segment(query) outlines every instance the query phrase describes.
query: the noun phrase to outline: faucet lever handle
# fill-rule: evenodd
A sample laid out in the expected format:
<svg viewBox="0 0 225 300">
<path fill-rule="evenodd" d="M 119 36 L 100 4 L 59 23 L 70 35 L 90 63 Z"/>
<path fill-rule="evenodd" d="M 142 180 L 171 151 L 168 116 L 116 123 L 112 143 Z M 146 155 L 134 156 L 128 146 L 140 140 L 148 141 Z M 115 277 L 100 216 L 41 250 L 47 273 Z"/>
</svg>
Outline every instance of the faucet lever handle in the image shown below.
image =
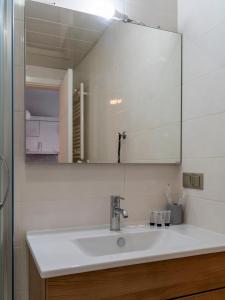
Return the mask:
<svg viewBox="0 0 225 300">
<path fill-rule="evenodd" d="M 114 200 L 125 200 L 125 198 L 118 195 L 116 196 L 111 196 L 111 199 Z"/>
</svg>

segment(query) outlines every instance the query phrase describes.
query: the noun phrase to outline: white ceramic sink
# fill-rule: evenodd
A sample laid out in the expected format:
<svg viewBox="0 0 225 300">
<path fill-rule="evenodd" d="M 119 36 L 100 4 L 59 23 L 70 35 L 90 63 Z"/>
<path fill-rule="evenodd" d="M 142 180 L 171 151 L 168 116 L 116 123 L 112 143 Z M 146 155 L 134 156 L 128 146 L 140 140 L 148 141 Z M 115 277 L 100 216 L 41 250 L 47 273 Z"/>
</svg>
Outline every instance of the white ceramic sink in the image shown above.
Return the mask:
<svg viewBox="0 0 225 300">
<path fill-rule="evenodd" d="M 143 225 L 125 227 L 119 232 L 110 232 L 109 227 L 92 228 L 34 232 L 27 233 L 27 242 L 41 277 L 46 278 L 54 277 L 97 270 L 150 262 L 210 253 L 225 251 L 225 236 L 213 232 L 189 225 L 173 226 L 169 228 L 158 229 Z"/>
<path fill-rule="evenodd" d="M 77 247 L 87 255 L 90 256 L 101 256 L 131 252 L 153 250 L 170 249 L 176 247 L 176 248 L 190 244 L 196 244 L 199 242 L 192 238 L 177 233 L 169 230 L 154 230 L 156 231 L 142 232 L 137 232 L 122 234 L 124 233 L 119 232 L 113 235 L 109 235 L 83 238 L 79 238 L 73 241 L 76 247 Z"/>
</svg>

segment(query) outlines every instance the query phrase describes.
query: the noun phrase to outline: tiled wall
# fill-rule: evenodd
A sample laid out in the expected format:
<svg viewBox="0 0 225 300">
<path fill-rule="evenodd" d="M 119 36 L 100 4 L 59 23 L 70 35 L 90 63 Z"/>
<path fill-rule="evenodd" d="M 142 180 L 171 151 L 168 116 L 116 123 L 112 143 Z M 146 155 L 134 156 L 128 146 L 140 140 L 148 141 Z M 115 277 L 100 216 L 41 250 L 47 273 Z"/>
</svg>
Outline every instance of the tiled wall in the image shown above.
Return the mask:
<svg viewBox="0 0 225 300">
<path fill-rule="evenodd" d="M 128 221 L 133 222 L 142 220 L 147 221 L 148 212 L 153 207 L 159 207 L 163 205 L 162 192 L 166 184 L 170 183 L 176 188 L 179 168 L 175 166 L 129 166 L 95 165 L 84 166 L 78 165 L 25 165 L 24 158 L 24 90 L 23 86 L 24 66 L 23 46 L 24 38 L 23 0 L 15 0 L 15 129 L 15 290 L 16 300 L 28 300 L 27 259 L 27 255 L 25 243 L 25 231 L 33 229 L 41 229 L 93 224 L 103 224 L 109 221 L 109 198 L 111 194 L 125 195 L 126 199 L 123 204 L 129 211 L 129 217 Z M 128 9 L 134 18 L 137 11 L 137 18 L 152 25 L 161 24 L 163 28 L 176 31 L 176 0 L 129 0 Z"/>
<path fill-rule="evenodd" d="M 187 222 L 202 226 L 225 233 L 225 186 L 224 182 L 225 178 L 225 137 L 224 133 L 225 123 L 225 41 L 225 1 L 217 0 L 178 0 L 178 30 L 184 34 L 183 45 L 183 84 L 183 167 L 183 171 L 192 172 L 203 172 L 205 176 L 205 186 L 204 191 L 187 190 L 188 197 L 187 202 L 186 218 Z"/>
<path fill-rule="evenodd" d="M 125 11 L 129 16 L 130 18 L 135 20 L 144 22 L 147 26 L 159 26 L 163 29 L 171 31 L 177 32 L 177 0 L 122 0 L 125 4 Z"/>
</svg>

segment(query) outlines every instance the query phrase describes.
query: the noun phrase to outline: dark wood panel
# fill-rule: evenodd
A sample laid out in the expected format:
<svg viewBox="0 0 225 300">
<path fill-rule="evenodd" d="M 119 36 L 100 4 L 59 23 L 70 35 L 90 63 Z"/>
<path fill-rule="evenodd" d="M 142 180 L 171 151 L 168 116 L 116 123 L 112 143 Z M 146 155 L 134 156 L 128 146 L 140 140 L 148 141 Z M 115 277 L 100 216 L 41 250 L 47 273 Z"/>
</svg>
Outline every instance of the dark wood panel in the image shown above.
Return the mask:
<svg viewBox="0 0 225 300">
<path fill-rule="evenodd" d="M 216 254 L 204 255 L 192 257 L 151 263 L 104 270 L 54 278 L 47 280 L 48 300 L 117 300 L 121 299 L 126 300 L 162 300 L 174 298 L 225 287 L 225 253 L 220 253 Z"/>
<path fill-rule="evenodd" d="M 180 298 L 176 300 L 224 300 L 225 298 L 225 289 L 220 289 L 222 290 L 217 290 L 200 294 L 186 297 Z"/>
</svg>

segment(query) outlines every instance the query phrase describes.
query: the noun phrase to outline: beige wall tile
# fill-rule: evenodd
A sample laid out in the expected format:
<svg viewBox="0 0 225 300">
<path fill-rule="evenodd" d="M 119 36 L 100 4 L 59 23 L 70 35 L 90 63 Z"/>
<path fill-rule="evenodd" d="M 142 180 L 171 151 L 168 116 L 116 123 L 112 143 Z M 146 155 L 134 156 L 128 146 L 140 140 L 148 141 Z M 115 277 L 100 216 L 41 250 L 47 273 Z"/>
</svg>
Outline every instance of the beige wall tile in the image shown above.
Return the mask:
<svg viewBox="0 0 225 300">
<path fill-rule="evenodd" d="M 224 213 L 225 213 L 224 191 L 225 155 L 224 125 L 225 119 L 225 103 L 224 99 L 225 93 L 224 89 L 225 43 L 223 37 L 225 30 L 225 17 L 224 13 L 225 5 L 224 1 L 217 0 L 213 1 L 207 0 L 178 0 L 178 31 L 182 33 L 184 37 L 183 44 L 183 76 L 184 80 L 183 93 L 183 114 L 184 118 L 183 129 L 183 156 L 184 158 L 182 168 L 183 172 L 191 172 L 204 173 L 205 177 L 203 191 L 187 190 L 186 211 L 186 222 L 211 229 L 220 232 L 225 233 Z"/>
<path fill-rule="evenodd" d="M 15 20 L 14 29 L 14 64 L 17 65 L 24 66 L 24 22 L 25 21 Z"/>
<path fill-rule="evenodd" d="M 17 112 L 24 112 L 24 66 L 22 65 L 16 65 L 14 70 L 15 72 L 14 92 L 15 96 L 15 105 L 14 110 Z"/>
</svg>

